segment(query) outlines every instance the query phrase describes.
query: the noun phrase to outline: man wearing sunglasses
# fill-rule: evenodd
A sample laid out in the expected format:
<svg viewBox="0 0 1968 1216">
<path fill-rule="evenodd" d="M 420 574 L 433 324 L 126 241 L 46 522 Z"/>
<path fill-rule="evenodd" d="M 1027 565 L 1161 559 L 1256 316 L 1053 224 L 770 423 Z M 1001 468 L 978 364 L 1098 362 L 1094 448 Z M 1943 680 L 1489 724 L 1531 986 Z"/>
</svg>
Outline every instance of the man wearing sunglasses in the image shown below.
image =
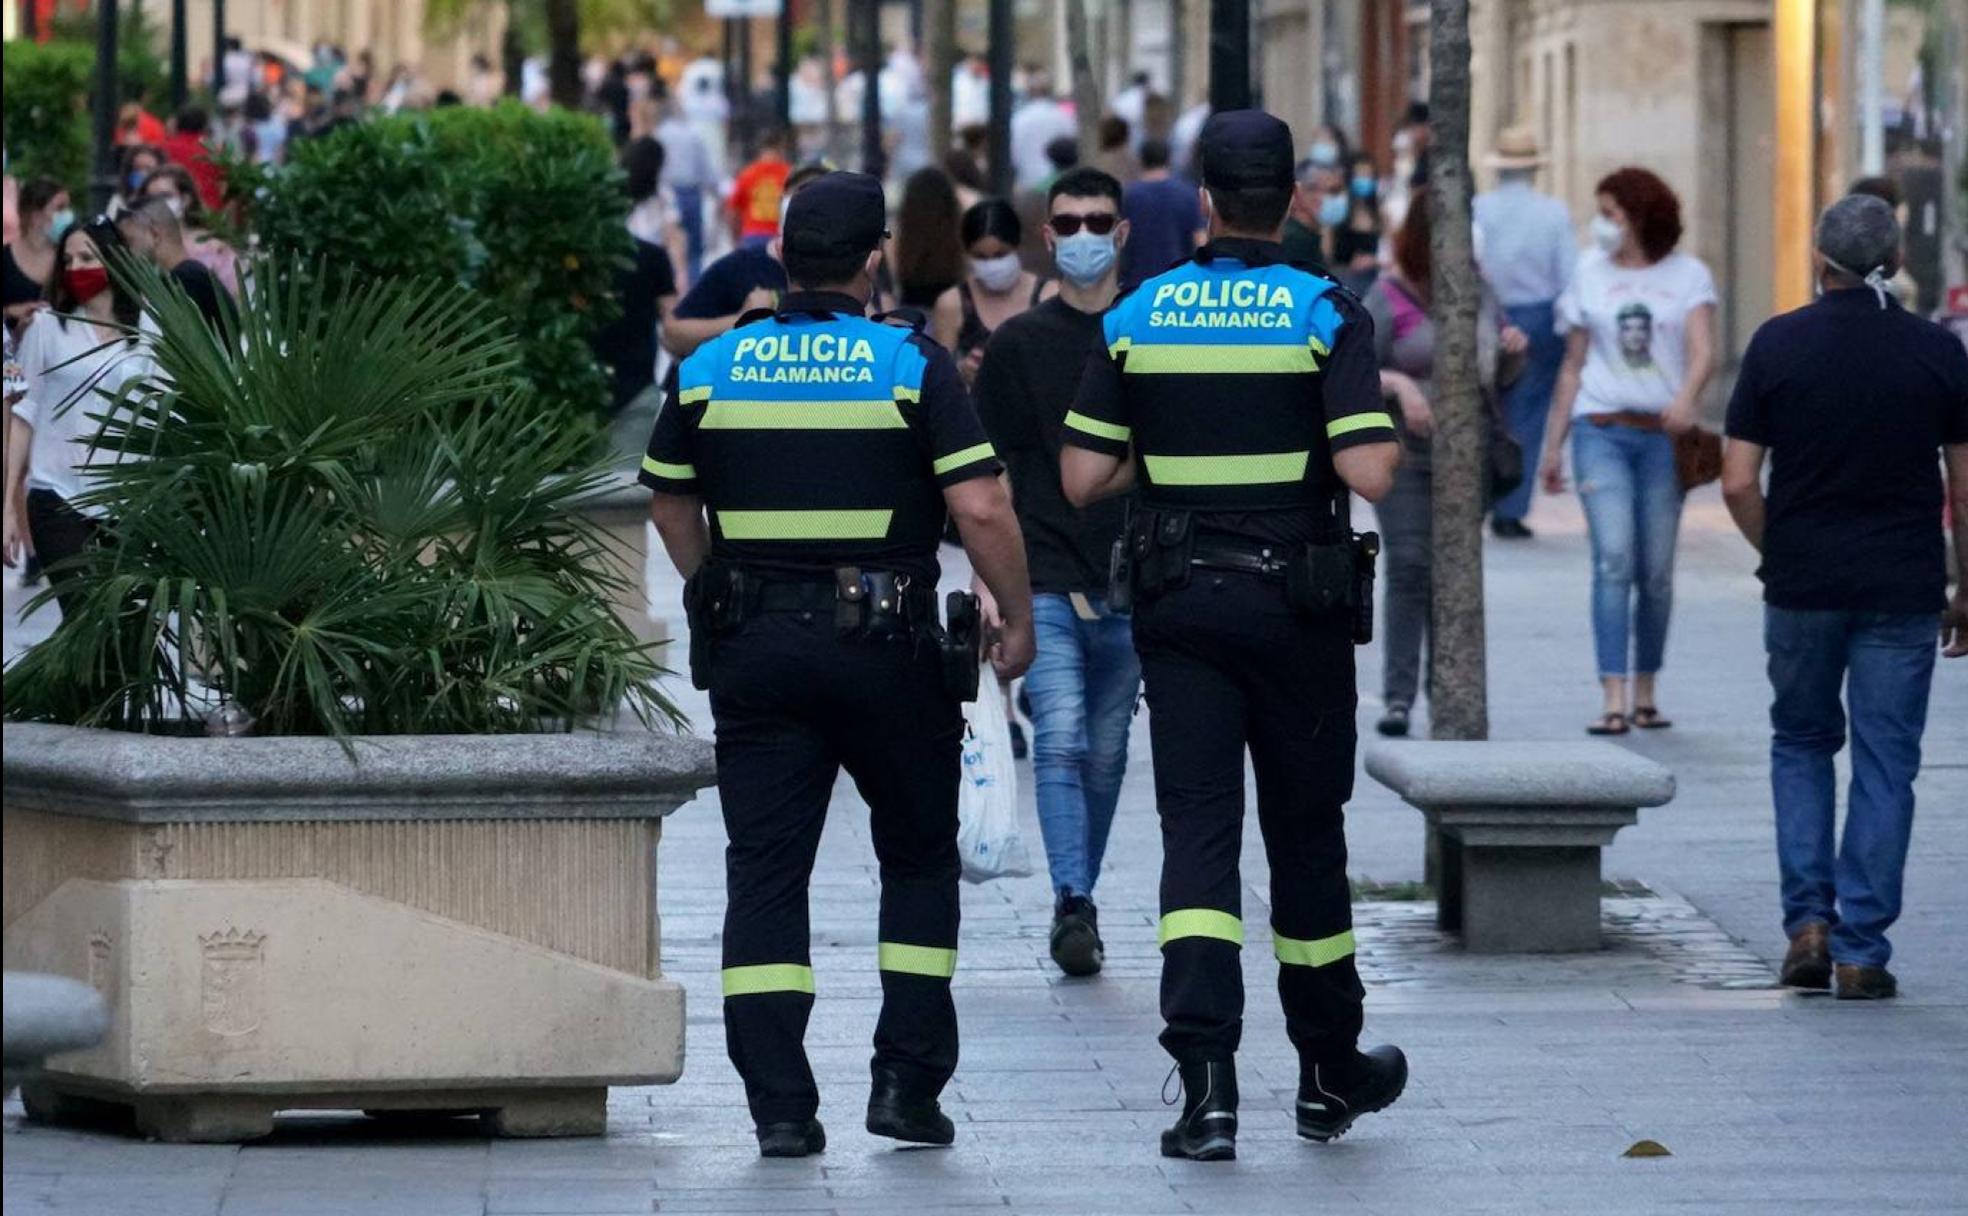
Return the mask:
<svg viewBox="0 0 1968 1216">
<path fill-rule="evenodd" d="M 1037 655 L 1025 681 L 1034 729 L 1032 756 L 1038 813 L 1055 901 L 1049 949 L 1056 965 L 1069 976 L 1092 976 L 1102 968 L 1105 957 L 1093 898 L 1126 767 L 1129 728 L 1141 677 L 1128 617 L 1108 603 L 1108 557 L 1123 521 L 1122 503 L 1114 499 L 1080 512 L 1064 499 L 1059 477 L 1063 422 L 1078 387 L 1088 351 L 1100 338 L 1101 319 L 1118 294 L 1118 255 L 1129 237 L 1129 225 L 1120 218 L 1123 188 L 1111 174 L 1082 166 L 1062 173 L 1049 188 L 1045 239 L 1062 276 L 1059 293 L 1009 320 L 992 335 L 974 390 L 980 418 L 1007 467 L 1032 577 Z"/>
<path fill-rule="evenodd" d="M 1065 496 L 1079 506 L 1135 489 L 1127 535 L 1135 637 L 1145 680 L 1165 855 L 1161 887 L 1163 1047 L 1175 1058 L 1186 1096 L 1181 1117 L 1161 1138 L 1164 1156 L 1214 1161 L 1235 1158 L 1237 1091 L 1234 1061 L 1242 1024 L 1240 857 L 1246 748 L 1256 772 L 1259 818 L 1271 870 L 1270 924 L 1289 1036 L 1300 1057 L 1297 1134 L 1325 1142 L 1400 1096 L 1408 1069 L 1396 1047 L 1359 1051 L 1363 994 L 1354 959 L 1342 811 L 1354 781 L 1356 697 L 1353 646 L 1371 613 L 1372 538 L 1354 538 L 1347 514 L 1352 491 L 1374 500 L 1388 491 L 1400 449 L 1379 388 L 1371 324 L 1357 300 L 1327 277 L 1285 262 L 1278 240 L 1295 192 L 1292 136 L 1282 121 L 1255 110 L 1214 115 L 1198 139 L 1210 241 L 1191 260 L 1149 280 L 1110 310 L 1065 424 L 1061 469 Z"/>
</svg>

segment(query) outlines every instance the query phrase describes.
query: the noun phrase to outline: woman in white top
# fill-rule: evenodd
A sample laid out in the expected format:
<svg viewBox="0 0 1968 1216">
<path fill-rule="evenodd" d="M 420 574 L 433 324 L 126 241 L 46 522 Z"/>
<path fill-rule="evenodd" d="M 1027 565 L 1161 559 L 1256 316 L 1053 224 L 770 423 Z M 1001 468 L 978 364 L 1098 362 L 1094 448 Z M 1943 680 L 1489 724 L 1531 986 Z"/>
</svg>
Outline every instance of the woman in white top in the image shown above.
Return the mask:
<svg viewBox="0 0 1968 1216">
<path fill-rule="evenodd" d="M 1645 169 L 1624 168 L 1608 176 L 1597 187 L 1598 213 L 1590 223 L 1594 247 L 1584 252 L 1555 312 L 1568 346 L 1552 403 L 1541 463 L 1541 478 L 1548 493 L 1565 489 L 1560 452 L 1568 432 L 1573 435 L 1573 463 L 1593 550 L 1592 621 L 1605 710 L 1587 731 L 1598 736 L 1669 727 L 1655 694 L 1671 612 L 1674 551 L 1682 502 L 1673 439 L 1695 428 L 1702 391 L 1713 371 L 1716 292 L 1710 270 L 1697 258 L 1674 250 L 1683 232 L 1679 200 L 1661 179 Z"/>
<path fill-rule="evenodd" d="M 4 508 L 4 561 L 11 568 L 27 554 L 38 555 L 65 610 L 72 590 L 70 574 L 60 563 L 81 553 L 96 538 L 103 509 L 80 500 L 91 488 L 89 468 L 118 460 L 118 453 L 97 447 L 102 417 L 128 381 L 149 374 L 152 366 L 145 348 L 127 332 L 139 322 L 139 302 L 113 284 L 103 255 L 124 249 L 113 223 L 100 219 L 85 226 L 71 227 L 59 246 L 49 290 L 50 309 L 35 317 L 20 336 L 17 355 L 26 391 L 12 406 L 9 427 Z"/>
</svg>

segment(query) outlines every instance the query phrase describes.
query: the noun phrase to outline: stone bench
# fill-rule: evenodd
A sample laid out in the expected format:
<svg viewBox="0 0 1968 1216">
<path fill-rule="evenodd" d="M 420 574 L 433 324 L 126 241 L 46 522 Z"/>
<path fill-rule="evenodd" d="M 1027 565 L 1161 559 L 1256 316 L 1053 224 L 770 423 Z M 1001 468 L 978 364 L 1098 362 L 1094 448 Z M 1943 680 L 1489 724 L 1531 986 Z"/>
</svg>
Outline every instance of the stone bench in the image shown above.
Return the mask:
<svg viewBox="0 0 1968 1216">
<path fill-rule="evenodd" d="M 106 1003 L 95 989 L 74 979 L 51 975 L 8 971 L 4 975 L 4 1090 L 10 1093 L 22 1079 L 38 1073 L 48 1057 L 97 1046 L 108 1034 L 109 1017 Z"/>
<path fill-rule="evenodd" d="M 1424 814 L 1440 854 L 1433 879 L 1438 891 L 1438 925 L 1460 934 L 1468 950 L 1487 953 L 1584 951 L 1600 948 L 1600 851 L 1622 827 L 1637 822 L 1639 808 L 1664 805 L 1675 796 L 1675 778 L 1666 767 L 1607 743 L 1412 742 L 1376 746 L 1367 754 L 1366 771 Z"/>
</svg>

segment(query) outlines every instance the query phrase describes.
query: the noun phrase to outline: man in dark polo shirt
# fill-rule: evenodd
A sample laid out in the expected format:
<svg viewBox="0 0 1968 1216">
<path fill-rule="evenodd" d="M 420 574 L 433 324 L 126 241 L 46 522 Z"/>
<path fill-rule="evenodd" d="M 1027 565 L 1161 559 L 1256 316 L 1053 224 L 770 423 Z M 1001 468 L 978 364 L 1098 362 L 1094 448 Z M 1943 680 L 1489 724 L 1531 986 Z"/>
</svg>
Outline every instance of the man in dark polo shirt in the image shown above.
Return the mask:
<svg viewBox="0 0 1968 1216">
<path fill-rule="evenodd" d="M 1792 941 L 1780 976 L 1786 985 L 1823 989 L 1835 982 L 1841 999 L 1878 999 L 1895 995 L 1886 931 L 1898 917 L 1937 637 L 1949 658 L 1968 654 L 1968 590 L 1947 597 L 1942 523 L 1944 460 L 1957 552 L 1968 551 L 1968 352 L 1946 331 L 1905 311 L 1886 287 L 1901 263 L 1901 235 L 1892 208 L 1877 198 L 1853 194 L 1829 207 L 1818 223 L 1816 246 L 1823 293 L 1813 304 L 1766 322 L 1749 344 L 1728 414 L 1723 492 L 1739 528 L 1762 555 L 1769 674 L 1774 690 L 1771 764 L 1785 931 Z M 1853 775 L 1843 842 L 1835 840 L 1835 754 L 1846 744 L 1848 711 Z M 1772 467 L 1767 496 L 1760 483 L 1766 454 Z"/>
</svg>

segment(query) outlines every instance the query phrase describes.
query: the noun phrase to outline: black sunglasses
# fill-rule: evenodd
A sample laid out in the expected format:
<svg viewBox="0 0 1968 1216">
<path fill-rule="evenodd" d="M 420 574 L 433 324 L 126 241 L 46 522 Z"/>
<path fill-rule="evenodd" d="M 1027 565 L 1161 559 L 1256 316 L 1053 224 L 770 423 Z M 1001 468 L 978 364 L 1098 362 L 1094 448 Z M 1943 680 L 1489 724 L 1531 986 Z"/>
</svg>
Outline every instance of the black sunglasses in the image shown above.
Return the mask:
<svg viewBox="0 0 1968 1216">
<path fill-rule="evenodd" d="M 1058 236 L 1069 237 L 1076 234 L 1083 228 L 1095 235 L 1105 235 L 1113 231 L 1119 221 L 1119 216 L 1112 214 L 1079 215 L 1063 214 L 1049 218 L 1048 225 Z"/>
</svg>

